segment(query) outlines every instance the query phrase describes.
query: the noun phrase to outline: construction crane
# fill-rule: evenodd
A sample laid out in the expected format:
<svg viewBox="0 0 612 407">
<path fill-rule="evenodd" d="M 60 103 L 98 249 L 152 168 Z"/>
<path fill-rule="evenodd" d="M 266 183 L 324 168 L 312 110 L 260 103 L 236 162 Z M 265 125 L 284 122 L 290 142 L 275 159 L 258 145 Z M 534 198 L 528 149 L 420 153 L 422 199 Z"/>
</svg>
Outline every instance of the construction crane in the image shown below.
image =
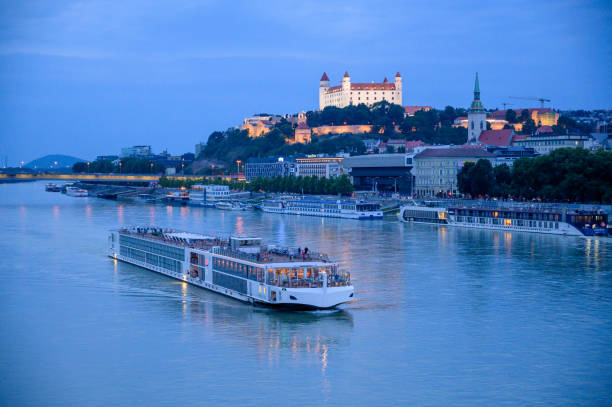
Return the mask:
<svg viewBox="0 0 612 407">
<path fill-rule="evenodd" d="M 544 106 L 544 102 L 551 102 L 551 100 L 546 98 L 524 97 L 518 97 L 510 96 L 508 97 L 513 99 L 532 100 L 536 100 L 540 102 L 542 107 Z"/>
<path fill-rule="evenodd" d="M 504 102 L 502 103 L 504 110 L 506 110 L 506 106 L 510 105 L 514 105 L 511 103 Z"/>
</svg>

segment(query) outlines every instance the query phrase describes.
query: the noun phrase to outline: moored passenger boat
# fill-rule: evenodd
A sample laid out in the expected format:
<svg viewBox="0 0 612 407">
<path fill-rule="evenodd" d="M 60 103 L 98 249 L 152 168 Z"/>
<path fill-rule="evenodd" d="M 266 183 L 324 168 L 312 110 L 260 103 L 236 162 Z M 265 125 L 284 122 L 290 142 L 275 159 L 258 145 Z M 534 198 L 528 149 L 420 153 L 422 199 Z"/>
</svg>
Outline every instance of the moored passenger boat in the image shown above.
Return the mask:
<svg viewBox="0 0 612 407">
<path fill-rule="evenodd" d="M 86 197 L 88 196 L 88 192 L 86 189 L 82 189 L 77 187 L 67 187 L 66 190 L 66 195 L 74 197 Z"/>
<path fill-rule="evenodd" d="M 577 236 L 605 236 L 607 232 L 608 215 L 604 212 L 599 210 L 592 210 L 564 209 L 541 206 L 528 207 L 522 206 L 498 207 L 477 206 L 473 207 L 460 206 L 448 208 L 450 225 L 464 227 L 494 229 Z"/>
<path fill-rule="evenodd" d="M 596 209 L 576 209 L 538 205 L 524 205 L 520 204 L 504 206 L 489 206 L 485 205 L 437 207 L 412 204 L 400 207 L 399 219 L 405 222 L 417 221 L 423 223 L 442 224 L 452 226 L 485 229 L 490 229 L 563 235 L 584 236 L 607 236 L 607 232 L 608 214 Z"/>
<path fill-rule="evenodd" d="M 314 200 L 298 199 L 296 200 L 274 200 L 264 201 L 261 209 L 265 212 L 287 214 L 327 217 L 355 219 L 383 219 L 383 214 L 378 203 L 360 201 L 344 200 Z"/>
<path fill-rule="evenodd" d="M 61 188 L 55 184 L 53 183 L 49 183 L 45 185 L 45 190 L 48 192 L 60 192 L 61 190 Z"/>
<path fill-rule="evenodd" d="M 354 299 L 354 290 L 350 280 L 350 273 L 340 271 L 337 263 L 329 261 L 326 255 L 314 253 L 305 250 L 300 253 L 296 250 L 262 245 L 260 238 L 240 237 L 221 238 L 154 227 L 136 227 L 112 231 L 109 236 L 109 256 L 246 302 L 301 309 L 322 309 L 331 308 Z"/>
<path fill-rule="evenodd" d="M 404 222 L 422 223 L 431 224 L 448 224 L 448 213 L 445 208 L 433 207 L 417 205 L 417 204 L 413 202 L 410 204 L 401 206 L 398 215 L 399 219 Z"/>
<path fill-rule="evenodd" d="M 184 191 L 176 191 L 168 194 L 163 198 L 163 201 L 168 204 L 173 205 L 183 206 L 186 205 L 189 200 L 189 196 L 188 192 Z"/>
<path fill-rule="evenodd" d="M 248 210 L 246 206 L 239 203 L 239 202 L 222 201 L 220 202 L 216 202 L 214 205 L 215 208 L 225 210 L 241 211 Z"/>
</svg>

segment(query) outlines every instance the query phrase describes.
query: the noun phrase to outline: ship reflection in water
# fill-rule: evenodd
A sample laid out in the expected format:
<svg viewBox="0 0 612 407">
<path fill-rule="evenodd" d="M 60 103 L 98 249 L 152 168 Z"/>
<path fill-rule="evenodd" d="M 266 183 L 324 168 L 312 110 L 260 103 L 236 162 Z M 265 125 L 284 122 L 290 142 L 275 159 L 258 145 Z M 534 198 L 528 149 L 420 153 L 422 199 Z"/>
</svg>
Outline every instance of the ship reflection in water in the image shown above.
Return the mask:
<svg viewBox="0 0 612 407">
<path fill-rule="evenodd" d="M 153 305 L 165 304 L 186 322 L 200 326 L 202 331 L 210 330 L 224 337 L 224 341 L 239 341 L 244 352 L 252 352 L 259 360 L 266 359 L 270 365 L 280 363 L 287 354 L 294 359 L 298 359 L 306 355 L 319 363 L 323 373 L 327 368 L 329 354 L 342 347 L 348 348 L 354 325 L 351 313 L 340 308 L 331 310 L 294 312 L 281 311 L 263 306 L 256 307 L 200 288 L 143 270 L 133 265 L 111 259 L 123 293 L 128 296 L 148 294 L 154 298 Z M 156 312 L 156 306 L 149 311 Z"/>
</svg>

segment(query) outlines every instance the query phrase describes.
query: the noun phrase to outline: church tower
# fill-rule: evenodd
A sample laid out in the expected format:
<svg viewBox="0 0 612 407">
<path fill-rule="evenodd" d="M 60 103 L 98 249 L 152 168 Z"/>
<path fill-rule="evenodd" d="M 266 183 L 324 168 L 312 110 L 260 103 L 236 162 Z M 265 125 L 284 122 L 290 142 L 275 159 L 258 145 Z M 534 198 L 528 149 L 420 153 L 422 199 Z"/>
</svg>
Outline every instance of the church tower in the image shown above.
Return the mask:
<svg viewBox="0 0 612 407">
<path fill-rule="evenodd" d="M 326 73 L 324 72 L 320 80 L 319 93 L 319 109 L 322 110 L 325 106 L 325 95 L 328 89 L 329 89 L 330 81 Z"/>
<path fill-rule="evenodd" d="M 482 131 L 486 130 L 486 112 L 480 98 L 480 93 L 478 75 L 476 72 L 474 90 L 474 99 L 468 112 L 468 143 L 472 144 L 477 142 Z"/>
</svg>

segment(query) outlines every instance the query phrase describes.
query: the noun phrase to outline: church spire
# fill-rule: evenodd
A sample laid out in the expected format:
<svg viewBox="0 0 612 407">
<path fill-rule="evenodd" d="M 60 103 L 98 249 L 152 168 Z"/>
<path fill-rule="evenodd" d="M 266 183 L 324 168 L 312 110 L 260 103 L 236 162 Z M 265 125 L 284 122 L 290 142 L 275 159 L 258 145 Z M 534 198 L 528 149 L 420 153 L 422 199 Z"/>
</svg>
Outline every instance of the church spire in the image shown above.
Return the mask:
<svg viewBox="0 0 612 407">
<path fill-rule="evenodd" d="M 470 110 L 473 111 L 484 111 L 484 107 L 480 99 L 480 92 L 478 76 L 478 72 L 477 71 L 475 75 L 474 94 L 474 99 L 471 105 Z"/>
</svg>

